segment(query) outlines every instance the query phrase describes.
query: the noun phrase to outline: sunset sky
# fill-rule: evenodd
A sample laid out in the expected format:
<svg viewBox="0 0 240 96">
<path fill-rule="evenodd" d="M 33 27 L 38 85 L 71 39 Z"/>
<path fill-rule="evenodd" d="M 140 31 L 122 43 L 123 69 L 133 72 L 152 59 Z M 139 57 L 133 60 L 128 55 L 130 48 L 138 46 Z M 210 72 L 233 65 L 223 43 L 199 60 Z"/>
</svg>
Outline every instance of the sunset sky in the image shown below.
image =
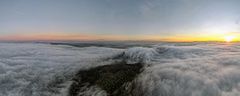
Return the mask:
<svg viewBox="0 0 240 96">
<path fill-rule="evenodd" d="M 236 41 L 239 39 L 240 35 L 240 0 L 0 0 L 0 40 L 148 40 L 171 41 L 222 41 L 227 36 L 234 36 Z"/>
</svg>

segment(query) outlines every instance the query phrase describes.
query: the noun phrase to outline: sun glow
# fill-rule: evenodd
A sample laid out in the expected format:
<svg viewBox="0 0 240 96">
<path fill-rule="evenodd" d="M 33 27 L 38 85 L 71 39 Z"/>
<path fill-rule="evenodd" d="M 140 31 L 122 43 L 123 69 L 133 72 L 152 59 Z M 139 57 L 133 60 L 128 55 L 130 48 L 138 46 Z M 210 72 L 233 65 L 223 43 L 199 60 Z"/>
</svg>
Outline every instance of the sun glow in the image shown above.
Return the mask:
<svg viewBox="0 0 240 96">
<path fill-rule="evenodd" d="M 234 41 L 234 40 L 236 37 L 232 35 L 228 35 L 230 36 L 225 36 L 224 39 L 226 42 L 230 42 Z"/>
</svg>

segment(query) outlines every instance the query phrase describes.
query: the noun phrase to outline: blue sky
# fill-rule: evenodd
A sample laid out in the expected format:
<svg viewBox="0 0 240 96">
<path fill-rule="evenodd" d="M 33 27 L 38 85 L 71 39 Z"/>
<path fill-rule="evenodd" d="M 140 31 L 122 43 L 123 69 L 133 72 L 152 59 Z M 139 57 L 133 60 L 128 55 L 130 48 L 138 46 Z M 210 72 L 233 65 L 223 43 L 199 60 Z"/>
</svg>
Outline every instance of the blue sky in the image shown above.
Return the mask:
<svg viewBox="0 0 240 96">
<path fill-rule="evenodd" d="M 180 35 L 183 36 L 192 36 L 198 34 L 208 35 L 209 34 L 219 34 L 231 32 L 235 33 L 239 31 L 240 19 L 240 0 L 0 0 L 0 35 L 3 37 L 15 35 L 40 34 L 46 34 L 51 33 L 58 34 L 84 34 L 97 36 L 118 35 L 125 36 L 130 38 L 134 36 L 139 37 L 138 39 L 144 38 L 144 36 L 158 36 L 160 40 L 163 37 L 176 37 Z"/>
</svg>

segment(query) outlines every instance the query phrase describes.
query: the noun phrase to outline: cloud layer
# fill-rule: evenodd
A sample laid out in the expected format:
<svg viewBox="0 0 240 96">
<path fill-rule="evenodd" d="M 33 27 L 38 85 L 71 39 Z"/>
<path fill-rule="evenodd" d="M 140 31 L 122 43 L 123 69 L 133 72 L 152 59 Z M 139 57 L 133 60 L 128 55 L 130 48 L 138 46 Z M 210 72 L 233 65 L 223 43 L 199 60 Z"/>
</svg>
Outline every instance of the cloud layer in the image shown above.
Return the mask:
<svg viewBox="0 0 240 96">
<path fill-rule="evenodd" d="M 139 76 L 138 80 L 142 84 L 143 90 L 148 91 L 143 95 L 148 96 L 240 96 L 240 74 L 239 70 L 240 66 L 239 59 L 240 55 L 239 54 L 239 49 L 238 45 L 211 44 L 200 44 L 192 46 L 168 46 L 166 51 L 159 54 L 155 55 L 155 59 L 147 63 L 152 65 L 146 68 L 144 73 Z"/>
<path fill-rule="evenodd" d="M 131 64 L 137 62 L 141 62 L 145 64 L 144 71 L 138 76 L 134 82 L 142 89 L 136 92 L 142 91 L 144 96 L 240 96 L 240 74 L 239 67 L 240 69 L 239 54 L 240 50 L 239 44 L 202 43 L 162 43 L 150 48 L 140 47 L 135 47 L 127 49 L 119 49 L 99 47 L 87 47 L 79 48 L 61 45 L 36 44 L 28 43 L 0 43 L 0 96 L 50 96 L 67 96 L 61 93 L 67 93 L 70 78 L 74 76 L 75 72 L 79 70 L 102 65 L 110 64 L 114 62 L 111 58 L 123 53 L 124 52 L 123 58 Z M 100 89 L 96 88 L 88 91 L 91 93 L 105 96 L 106 94 Z"/>
<path fill-rule="evenodd" d="M 120 50 L 108 48 L 99 48 L 95 47 L 81 48 L 75 48 L 67 46 L 54 46 L 46 44 L 23 44 L 13 43 L 9 44 L 5 43 L 1 43 L 0 46 L 0 95 L 3 96 L 54 96 L 54 94 L 58 96 L 62 91 L 66 91 L 67 86 L 69 82 L 67 82 L 78 70 L 96 66 L 103 65 L 111 63 L 111 61 L 105 62 L 101 60 L 104 58 L 111 57 L 112 55 L 117 54 Z M 64 94 L 61 95 L 65 96 Z"/>
</svg>

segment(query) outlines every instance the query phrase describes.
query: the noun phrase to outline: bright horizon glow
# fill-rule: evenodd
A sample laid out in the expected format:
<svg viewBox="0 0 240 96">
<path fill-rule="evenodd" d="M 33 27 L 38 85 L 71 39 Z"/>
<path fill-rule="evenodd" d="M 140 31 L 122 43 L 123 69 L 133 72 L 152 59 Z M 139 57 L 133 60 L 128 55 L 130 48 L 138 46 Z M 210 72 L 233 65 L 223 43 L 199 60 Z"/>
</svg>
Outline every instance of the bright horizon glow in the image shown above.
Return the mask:
<svg viewBox="0 0 240 96">
<path fill-rule="evenodd" d="M 183 42 L 192 42 L 197 41 L 199 42 L 204 41 L 202 42 L 211 41 L 230 42 L 234 41 L 239 41 L 240 34 L 236 33 L 221 34 L 217 34 L 199 35 L 183 35 L 169 36 L 163 37 L 156 35 L 146 35 L 148 36 L 142 35 L 127 36 L 123 35 L 103 35 L 85 34 L 76 34 L 72 33 L 72 34 L 59 33 L 51 32 L 53 33 L 43 34 L 20 34 L 12 35 L 0 36 L 0 41 L 26 41 L 45 40 L 50 40 L 48 41 L 55 40 L 59 41 L 63 40 L 80 41 L 90 41 L 101 40 L 114 41 L 129 40 L 152 41 L 156 41 Z"/>
<path fill-rule="evenodd" d="M 224 38 L 226 42 L 231 42 L 237 37 L 233 36 L 229 35 L 231 36 L 225 36 Z"/>
</svg>

